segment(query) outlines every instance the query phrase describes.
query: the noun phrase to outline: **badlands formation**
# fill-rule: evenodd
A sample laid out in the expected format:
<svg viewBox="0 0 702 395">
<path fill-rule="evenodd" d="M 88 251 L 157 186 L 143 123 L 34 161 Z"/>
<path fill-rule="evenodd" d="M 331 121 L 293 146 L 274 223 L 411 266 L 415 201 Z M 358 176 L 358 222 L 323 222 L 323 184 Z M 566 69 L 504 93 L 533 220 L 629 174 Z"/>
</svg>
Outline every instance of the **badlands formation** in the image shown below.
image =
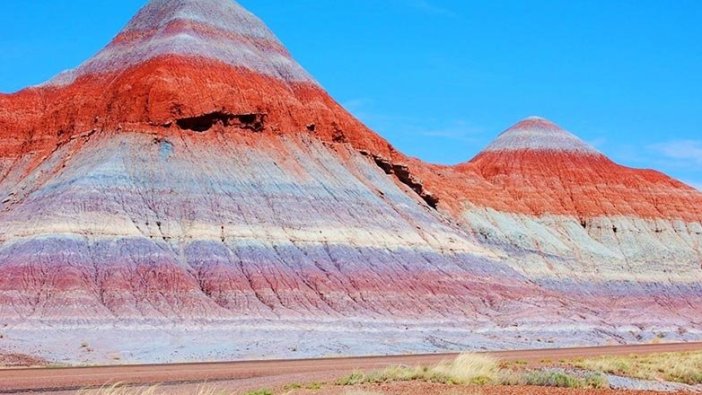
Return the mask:
<svg viewBox="0 0 702 395">
<path fill-rule="evenodd" d="M 638 342 L 660 337 L 685 340 L 702 339 L 702 193 L 660 173 L 622 167 L 548 120 L 531 117 L 508 129 L 474 159 L 456 166 L 435 166 L 405 156 L 339 106 L 295 60 L 259 19 L 230 0 L 151 0 L 107 47 L 82 65 L 42 85 L 0 97 L 0 334 L 0 353 L 23 353 L 63 362 L 144 362 L 371 354 Z"/>
</svg>

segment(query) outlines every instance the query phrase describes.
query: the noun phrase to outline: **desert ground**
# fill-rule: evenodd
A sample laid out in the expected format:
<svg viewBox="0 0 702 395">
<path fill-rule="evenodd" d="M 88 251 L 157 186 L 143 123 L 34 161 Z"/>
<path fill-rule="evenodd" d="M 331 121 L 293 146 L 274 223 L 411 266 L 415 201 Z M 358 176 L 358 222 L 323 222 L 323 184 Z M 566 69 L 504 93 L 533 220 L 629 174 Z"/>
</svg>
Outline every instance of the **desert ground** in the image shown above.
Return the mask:
<svg viewBox="0 0 702 395">
<path fill-rule="evenodd" d="M 662 343 L 639 345 L 510 351 L 486 353 L 418 355 L 398 356 L 187 364 L 62 367 L 53 366 L 0 369 L 0 393 L 33 393 L 103 395 L 218 394 L 450 394 L 514 394 L 657 393 L 689 393 L 702 392 L 702 343 Z M 37 363 L 26 357 L 24 362 Z"/>
</svg>

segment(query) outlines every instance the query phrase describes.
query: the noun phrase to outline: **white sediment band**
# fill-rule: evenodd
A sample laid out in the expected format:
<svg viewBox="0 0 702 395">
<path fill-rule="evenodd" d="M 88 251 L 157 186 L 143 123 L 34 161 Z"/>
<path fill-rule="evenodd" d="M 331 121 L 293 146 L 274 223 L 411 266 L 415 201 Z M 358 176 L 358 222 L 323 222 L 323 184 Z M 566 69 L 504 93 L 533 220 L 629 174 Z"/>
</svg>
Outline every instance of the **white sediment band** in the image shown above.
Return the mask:
<svg viewBox="0 0 702 395">
<path fill-rule="evenodd" d="M 520 122 L 504 132 L 492 143 L 484 150 L 489 152 L 500 151 L 519 151 L 524 150 L 557 151 L 574 152 L 587 154 L 600 155 L 597 150 L 574 135 L 551 122 L 545 119 L 538 117 L 530 117 Z"/>
<path fill-rule="evenodd" d="M 134 39 L 123 43 L 117 39 L 92 58 L 75 69 L 63 72 L 47 83 L 47 85 L 67 85 L 84 75 L 116 72 L 160 56 L 173 55 L 214 60 L 287 81 L 317 83 L 304 69 L 287 54 L 282 44 L 261 20 L 231 0 L 153 0 L 136 15 L 118 37 L 134 36 Z M 222 33 L 214 35 L 209 34 L 196 27 L 202 27 Z M 177 28 L 173 29 L 174 23 L 178 23 Z"/>
</svg>

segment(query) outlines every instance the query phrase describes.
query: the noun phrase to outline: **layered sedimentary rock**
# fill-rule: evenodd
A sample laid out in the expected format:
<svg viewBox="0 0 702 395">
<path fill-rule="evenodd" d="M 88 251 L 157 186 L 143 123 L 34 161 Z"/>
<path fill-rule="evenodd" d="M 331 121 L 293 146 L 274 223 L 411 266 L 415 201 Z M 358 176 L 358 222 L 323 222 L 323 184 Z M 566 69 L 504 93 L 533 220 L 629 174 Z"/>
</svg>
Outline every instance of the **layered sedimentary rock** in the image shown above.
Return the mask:
<svg viewBox="0 0 702 395">
<path fill-rule="evenodd" d="M 418 316 L 460 312 L 472 316 L 486 305 L 482 296 L 494 292 L 494 299 L 510 299 L 534 288 L 507 266 L 490 262 L 492 255 L 402 190 L 369 159 L 344 147 L 328 147 L 313 138 L 299 136 L 267 138 L 224 128 L 205 137 L 191 134 L 153 135 L 126 132 L 98 134 L 85 143 L 56 174 L 2 215 L 3 307 L 11 307 L 18 318 L 92 319 L 97 318 L 222 318 L 242 316 L 292 316 L 383 315 Z M 467 288 L 483 288 L 483 292 L 466 292 Z M 52 173 L 55 169 L 36 169 Z"/>
<path fill-rule="evenodd" d="M 376 347 L 381 353 L 404 341 L 403 352 L 467 347 L 457 339 L 482 336 L 491 344 L 534 345 L 534 330 L 557 343 L 628 341 L 662 331 L 685 339 L 700 336 L 702 194 L 662 174 L 621 167 L 558 126 L 540 118 L 529 118 L 509 129 L 475 159 L 454 167 L 430 165 L 404 156 L 338 105 L 297 63 L 261 21 L 230 0 L 153 0 L 95 57 L 43 85 L 0 97 L 0 322 L 21 331 L 71 327 L 96 328 L 130 325 L 198 325 L 215 331 L 245 320 L 291 331 L 360 325 L 351 335 L 305 339 L 307 356 L 326 352 L 367 353 L 365 345 L 381 328 L 388 340 Z M 242 345 L 270 340 L 270 331 L 259 330 L 240 338 Z M 108 330 L 97 338 L 123 339 Z M 140 353 L 134 360 L 155 360 Z M 14 351 L 26 351 L 20 341 Z"/>
<path fill-rule="evenodd" d="M 630 169 L 616 164 L 594 149 L 549 121 L 539 118 L 529 118 L 507 130 L 473 160 L 458 167 L 457 171 L 484 179 L 490 186 L 480 194 L 464 193 L 461 216 L 463 224 L 487 243 L 492 244 L 512 255 L 510 266 L 545 288 L 582 300 L 587 300 L 612 322 L 620 321 L 641 324 L 647 322 L 699 323 L 702 297 L 702 204 L 699 192 L 656 171 Z"/>
<path fill-rule="evenodd" d="M 8 97 L 14 106 L 4 118 L 15 124 L 7 128 L 3 164 L 0 262 L 3 318 L 10 321 L 55 320 L 60 322 L 222 320 L 246 317 L 414 317 L 461 316 L 487 320 L 497 302 L 509 305 L 526 293 L 545 300 L 554 296 L 545 294 L 428 205 L 404 167 L 393 162 L 399 154 L 335 103 L 295 62 L 265 26 L 252 15 L 228 0 L 184 1 L 167 0 L 150 2 L 104 50 L 73 71 L 66 72 L 47 84 Z"/>
</svg>

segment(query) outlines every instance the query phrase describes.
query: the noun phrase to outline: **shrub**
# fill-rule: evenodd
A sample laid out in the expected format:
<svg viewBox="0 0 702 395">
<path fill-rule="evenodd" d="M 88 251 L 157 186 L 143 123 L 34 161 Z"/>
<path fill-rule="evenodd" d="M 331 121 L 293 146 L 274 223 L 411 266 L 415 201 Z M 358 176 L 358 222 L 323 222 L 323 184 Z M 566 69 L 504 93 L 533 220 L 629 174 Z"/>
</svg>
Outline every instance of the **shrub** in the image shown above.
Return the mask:
<svg viewBox="0 0 702 395">
<path fill-rule="evenodd" d="M 259 389 L 259 390 L 247 392 L 246 395 L 273 395 L 273 393 L 271 390 L 265 389 Z"/>
<path fill-rule="evenodd" d="M 499 369 L 498 362 L 493 358 L 485 355 L 473 354 L 463 354 L 451 362 L 442 362 L 429 371 L 439 375 L 445 376 L 456 384 L 480 384 L 484 385 L 495 381 Z"/>
<path fill-rule="evenodd" d="M 341 378 L 336 381 L 336 384 L 342 386 L 351 386 L 358 385 L 366 383 L 366 379 L 367 379 L 365 374 L 361 372 L 354 372 L 349 375 Z"/>
<path fill-rule="evenodd" d="M 599 373 L 595 373 L 593 374 L 588 374 L 585 378 L 585 386 L 589 388 L 599 389 L 603 389 L 610 388 L 609 382 L 606 377 Z"/>
<path fill-rule="evenodd" d="M 305 386 L 305 389 L 310 390 L 319 390 L 322 388 L 323 384 L 318 382 L 312 382 L 314 383 L 310 383 Z"/>
<path fill-rule="evenodd" d="M 117 383 L 109 386 L 104 386 L 96 390 L 94 389 L 85 389 L 77 392 L 78 395 L 88 395 L 86 394 L 95 395 L 155 395 L 159 387 L 157 386 L 153 386 L 144 388 L 132 387 L 125 386 L 121 383 Z"/>
<path fill-rule="evenodd" d="M 579 368 L 597 371 L 615 375 L 650 380 L 663 380 L 683 383 L 691 385 L 702 384 L 702 352 L 691 352 L 687 353 L 670 353 L 654 354 L 643 356 L 615 357 L 608 357 L 589 359 L 575 362 L 574 366 Z"/>
<path fill-rule="evenodd" d="M 584 385 L 583 381 L 576 377 L 560 372 L 534 371 L 529 373 L 525 377 L 525 384 L 533 386 L 553 387 L 566 388 L 583 388 Z"/>
<path fill-rule="evenodd" d="M 462 384 L 485 385 L 495 382 L 499 370 L 497 361 L 490 357 L 474 354 L 464 354 L 449 362 L 442 362 L 433 367 L 411 367 L 394 366 L 381 371 L 377 371 L 365 374 L 361 372 L 355 372 L 336 381 L 338 385 L 348 386 L 373 383 L 374 384 L 403 381 L 421 381 L 446 384 Z"/>
</svg>

